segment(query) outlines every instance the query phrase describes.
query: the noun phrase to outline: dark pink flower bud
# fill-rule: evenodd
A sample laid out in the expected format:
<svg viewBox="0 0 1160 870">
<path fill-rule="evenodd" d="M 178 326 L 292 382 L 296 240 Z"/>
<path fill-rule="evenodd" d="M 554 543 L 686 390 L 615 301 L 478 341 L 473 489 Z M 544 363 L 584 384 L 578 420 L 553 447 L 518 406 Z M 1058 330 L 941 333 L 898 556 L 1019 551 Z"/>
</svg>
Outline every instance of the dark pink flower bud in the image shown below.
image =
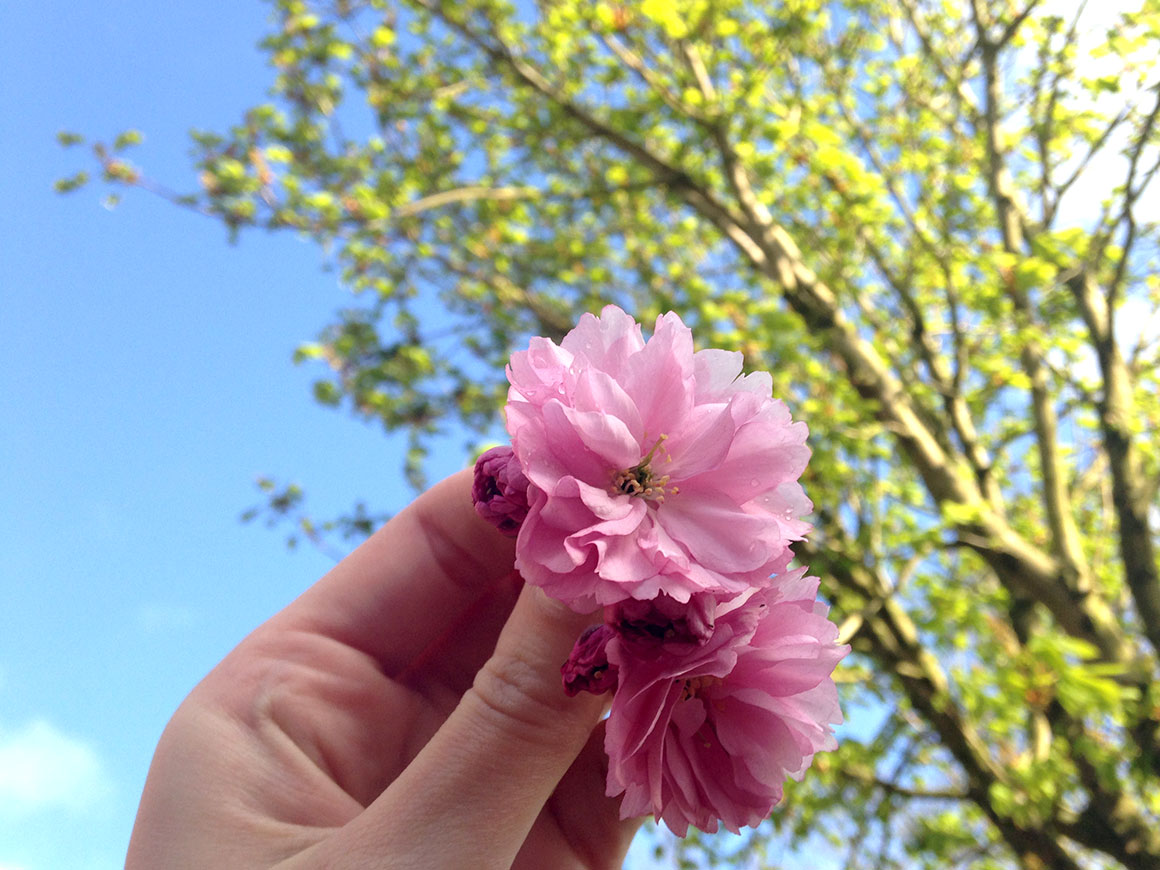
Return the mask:
<svg viewBox="0 0 1160 870">
<path fill-rule="evenodd" d="M 529 484 L 511 447 L 505 445 L 490 449 L 480 456 L 475 465 L 472 498 L 477 513 L 495 526 L 502 534 L 514 538 L 528 512 L 527 488 Z"/>
<path fill-rule="evenodd" d="M 606 619 L 624 639 L 633 642 L 662 642 L 703 644 L 712 636 L 716 606 L 716 599 L 710 594 L 693 594 L 687 603 L 681 603 L 663 594 L 649 600 L 628 599 L 606 609 Z"/>
<path fill-rule="evenodd" d="M 617 681 L 617 668 L 609 663 L 606 648 L 608 641 L 616 635 L 610 626 L 604 624 L 589 627 L 578 639 L 568 659 L 561 668 L 565 692 L 570 696 L 574 696 L 583 690 L 599 695 L 615 688 Z"/>
</svg>

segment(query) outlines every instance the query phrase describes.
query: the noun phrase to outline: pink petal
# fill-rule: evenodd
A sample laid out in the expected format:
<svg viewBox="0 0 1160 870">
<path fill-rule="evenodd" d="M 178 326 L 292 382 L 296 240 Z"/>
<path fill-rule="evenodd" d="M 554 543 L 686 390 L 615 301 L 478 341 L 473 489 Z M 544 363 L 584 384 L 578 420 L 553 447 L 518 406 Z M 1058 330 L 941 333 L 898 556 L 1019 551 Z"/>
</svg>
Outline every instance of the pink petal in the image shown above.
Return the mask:
<svg viewBox="0 0 1160 870">
<path fill-rule="evenodd" d="M 717 349 L 704 349 L 695 353 L 693 357 L 693 368 L 696 387 L 695 397 L 698 402 L 722 402 L 734 391 L 733 383 L 741 374 L 743 363 L 743 356 L 740 352 Z"/>
<path fill-rule="evenodd" d="M 723 462 L 728 454 L 736 430 L 736 426 L 726 404 L 707 404 L 693 407 L 686 416 L 681 428 L 666 444 L 666 452 L 669 458 L 662 467 L 664 473 L 670 475 L 677 484 L 704 472 L 710 472 Z"/>
<path fill-rule="evenodd" d="M 596 369 L 586 369 L 578 374 L 572 399 L 575 407 L 578 411 L 591 411 L 609 415 L 622 421 L 638 444 L 643 440 L 643 426 L 640 413 L 636 405 L 621 385 L 607 373 Z"/>
<path fill-rule="evenodd" d="M 599 318 L 589 314 L 582 315 L 576 327 L 561 341 L 561 348 L 574 355 L 583 357 L 589 365 L 607 372 L 615 378 L 619 375 L 626 361 L 645 346 L 640 326 L 633 318 L 617 307 L 609 305 L 603 309 Z"/>
<path fill-rule="evenodd" d="M 586 476 L 594 483 L 603 475 L 607 485 L 611 483 L 615 471 L 631 467 L 640 460 L 640 444 L 624 421 L 614 416 L 597 411 L 581 411 L 556 403 L 544 409 L 546 419 L 550 409 L 558 409 L 563 418 L 550 418 L 558 425 L 552 427 L 552 431 L 562 430 L 574 433 L 587 451 L 591 453 L 601 470 Z"/>
<path fill-rule="evenodd" d="M 564 374 L 573 363 L 573 355 L 545 338 L 535 337 L 531 339 L 528 351 L 513 353 L 506 373 L 513 389 L 509 392 L 509 402 L 513 396 L 540 404 L 549 398 L 558 397 L 563 393 Z"/>
<path fill-rule="evenodd" d="M 675 314 L 671 313 L 658 318 L 654 334 L 645 347 L 626 362 L 624 380 L 626 390 L 634 399 L 647 433 L 644 441 L 664 434 L 669 435 L 679 427 L 692 406 L 694 386 L 692 371 L 693 344 L 691 332 Z"/>
<path fill-rule="evenodd" d="M 771 555 L 771 548 L 762 539 L 769 523 L 761 516 L 738 511 L 736 501 L 714 489 L 689 489 L 683 486 L 680 495 L 667 499 L 658 515 L 667 532 L 687 549 L 692 559 L 718 572 L 748 571 L 763 565 Z"/>
</svg>

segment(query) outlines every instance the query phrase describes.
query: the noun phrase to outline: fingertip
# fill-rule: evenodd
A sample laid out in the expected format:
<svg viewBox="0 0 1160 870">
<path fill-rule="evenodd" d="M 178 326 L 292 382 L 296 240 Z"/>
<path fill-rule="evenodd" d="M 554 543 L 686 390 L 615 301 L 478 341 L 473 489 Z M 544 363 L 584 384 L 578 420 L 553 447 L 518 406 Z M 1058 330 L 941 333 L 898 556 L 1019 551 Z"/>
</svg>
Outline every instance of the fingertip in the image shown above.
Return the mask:
<svg viewBox="0 0 1160 870">
<path fill-rule="evenodd" d="M 512 742 L 511 749 L 518 750 L 520 742 L 545 745 L 558 752 L 562 740 L 574 747 L 569 751 L 572 759 L 577 754 L 599 719 L 603 706 L 602 699 L 586 694 L 572 698 L 564 692 L 560 667 L 567 659 L 577 638 L 592 621 L 593 616 L 576 612 L 536 587 L 525 586 L 490 658 L 480 670 L 464 703 L 482 705 L 480 716 L 496 716 L 497 740 Z"/>
</svg>

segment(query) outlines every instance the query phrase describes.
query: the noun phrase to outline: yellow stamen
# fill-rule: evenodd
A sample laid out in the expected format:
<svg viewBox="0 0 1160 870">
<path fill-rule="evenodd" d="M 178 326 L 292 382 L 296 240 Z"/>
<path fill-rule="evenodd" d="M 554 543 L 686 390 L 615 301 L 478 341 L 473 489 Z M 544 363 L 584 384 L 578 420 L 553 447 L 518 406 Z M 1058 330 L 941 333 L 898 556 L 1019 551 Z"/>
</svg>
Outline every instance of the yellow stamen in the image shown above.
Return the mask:
<svg viewBox="0 0 1160 870">
<path fill-rule="evenodd" d="M 724 681 L 720 677 L 709 675 L 702 675 L 685 680 L 681 696 L 682 701 L 691 699 L 698 696 L 701 691 L 720 684 Z"/>
<path fill-rule="evenodd" d="M 646 455 L 634 467 L 614 473 L 611 486 L 615 492 L 635 497 L 640 497 L 658 504 L 663 503 L 666 495 L 676 494 L 677 488 L 668 486 L 669 474 L 654 479 L 650 464 L 669 436 L 661 434 Z M 671 461 L 671 456 L 666 455 L 667 461 Z"/>
</svg>

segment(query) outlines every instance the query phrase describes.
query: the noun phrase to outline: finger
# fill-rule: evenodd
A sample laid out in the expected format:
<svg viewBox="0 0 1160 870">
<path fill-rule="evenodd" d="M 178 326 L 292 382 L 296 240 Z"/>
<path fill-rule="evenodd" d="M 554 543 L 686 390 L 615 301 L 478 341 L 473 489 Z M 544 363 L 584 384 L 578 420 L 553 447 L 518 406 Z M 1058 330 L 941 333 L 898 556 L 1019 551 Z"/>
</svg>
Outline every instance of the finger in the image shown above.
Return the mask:
<svg viewBox="0 0 1160 870">
<path fill-rule="evenodd" d="M 562 689 L 559 669 L 578 635 L 592 621 L 532 587 L 526 587 L 500 637 L 495 652 L 445 723 L 403 773 L 366 812 L 343 829 L 331 844 L 337 854 L 356 855 L 368 860 L 390 855 L 394 866 L 509 868 L 539 813 L 584 746 L 601 715 L 602 699 L 587 695 L 569 698 Z M 342 866 L 363 866 L 356 861 Z"/>
<path fill-rule="evenodd" d="M 476 667 L 492 649 L 495 637 L 513 605 L 521 584 L 512 570 L 515 546 L 475 513 L 471 500 L 471 471 L 465 471 L 448 478 L 421 495 L 283 612 L 278 619 L 280 628 L 297 628 L 321 633 L 373 656 L 390 676 L 412 668 L 434 648 L 465 644 L 477 656 Z M 459 662 L 446 663 L 454 670 Z"/>
<path fill-rule="evenodd" d="M 546 864 L 542 857 L 555 845 L 557 853 L 563 848 L 575 856 L 575 866 L 579 868 L 621 867 L 635 835 L 644 821 L 644 817 L 621 820 L 620 815 L 621 798 L 604 795 L 609 761 L 604 746 L 605 724 L 602 720 L 591 734 L 583 749 L 553 793 L 547 806 L 547 815 L 541 822 L 552 821 L 551 825 L 538 822 L 521 849 L 516 864 L 521 867 L 539 868 Z M 558 862 L 551 866 L 563 869 L 564 865 Z"/>
</svg>

